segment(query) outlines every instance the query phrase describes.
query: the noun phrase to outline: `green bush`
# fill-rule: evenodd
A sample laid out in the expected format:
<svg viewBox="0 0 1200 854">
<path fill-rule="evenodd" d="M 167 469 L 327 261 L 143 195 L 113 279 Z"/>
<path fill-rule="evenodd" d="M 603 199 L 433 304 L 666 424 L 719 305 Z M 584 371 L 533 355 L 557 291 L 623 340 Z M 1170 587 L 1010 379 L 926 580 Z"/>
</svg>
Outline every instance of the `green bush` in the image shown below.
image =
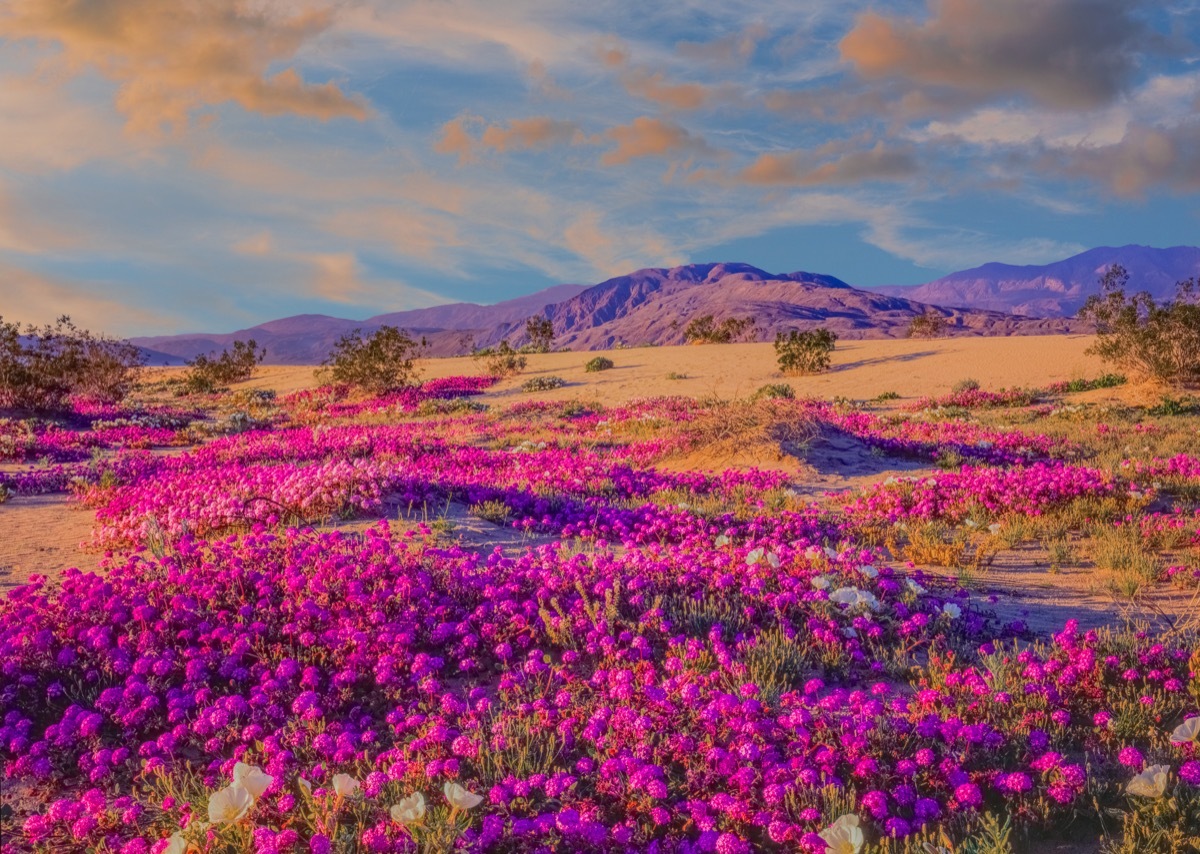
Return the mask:
<svg viewBox="0 0 1200 854">
<path fill-rule="evenodd" d="M 144 360 L 142 350 L 127 342 L 77 328 L 65 314 L 53 325 L 21 327 L 0 317 L 0 409 L 13 409 L 37 412 L 53 412 L 68 408 L 70 396 L 79 396 L 110 403 L 119 401 L 132 389 Z"/>
<path fill-rule="evenodd" d="M 696 318 L 689 322 L 684 332 L 685 340 L 690 343 L 721 344 L 729 343 L 745 335 L 754 329 L 755 317 L 735 318 L 731 317 L 717 323 L 713 315 L 709 314 Z"/>
<path fill-rule="evenodd" d="M 540 376 L 531 378 L 522 384 L 522 391 L 527 392 L 533 392 L 548 391 L 566 386 L 566 381 L 560 377 L 556 376 Z"/>
<path fill-rule="evenodd" d="M 599 372 L 611 369 L 615 366 L 612 360 L 605 357 L 598 356 L 585 363 L 585 372 Z"/>
<path fill-rule="evenodd" d="M 784 374 L 797 374 L 801 375 L 819 373 L 828 370 L 837 337 L 836 333 L 823 327 L 803 332 L 793 330 L 786 334 L 781 332 L 777 334 L 774 345 L 777 354 L 779 367 Z"/>
<path fill-rule="evenodd" d="M 669 380 L 684 380 L 688 378 L 688 375 L 684 373 L 674 372 L 670 372 L 665 376 Z"/>
<path fill-rule="evenodd" d="M 765 385 L 756 390 L 750 400 L 773 399 L 783 399 L 790 400 L 795 399 L 795 393 L 791 386 L 785 383 L 774 383 Z"/>
<path fill-rule="evenodd" d="M 357 329 L 341 337 L 323 364 L 322 375 L 332 382 L 349 384 L 376 394 L 416 384 L 420 374 L 414 363 L 426 345 L 425 339 L 416 340 L 404 331 L 392 326 L 383 326 L 365 338 Z"/>
<path fill-rule="evenodd" d="M 873 399 L 877 402 L 883 402 L 901 399 L 901 394 L 894 391 L 888 391 L 880 394 Z"/>
<path fill-rule="evenodd" d="M 972 378 L 968 378 L 958 381 L 952 388 L 952 393 L 956 395 L 971 391 L 975 391 L 981 389 L 981 384 L 976 380 Z"/>
<path fill-rule="evenodd" d="M 506 341 L 501 341 L 496 347 L 480 350 L 475 353 L 474 358 L 478 361 L 482 361 L 486 375 L 501 378 L 517 375 L 526 368 L 527 358 L 514 348 Z"/>
<path fill-rule="evenodd" d="M 942 316 L 933 312 L 928 312 L 912 319 L 907 329 L 906 335 L 910 338 L 935 338 L 946 334 L 948 327 L 947 320 Z"/>
<path fill-rule="evenodd" d="M 265 348 L 258 348 L 255 339 L 244 341 L 234 341 L 231 350 L 225 350 L 218 356 L 202 354 L 187 362 L 191 369 L 185 378 L 185 387 L 188 391 L 200 393 L 212 392 L 217 386 L 247 380 L 252 376 L 256 366 L 262 362 L 265 356 Z"/>
<path fill-rule="evenodd" d="M 540 353 L 547 353 L 551 348 L 555 334 L 551 320 L 543 316 L 533 316 L 526 321 L 525 331 L 528 342 L 526 348 L 529 352 Z"/>
<path fill-rule="evenodd" d="M 1149 292 L 1143 291 L 1129 296 L 1126 292 L 1130 274 L 1120 265 L 1112 265 L 1100 279 L 1101 292 L 1088 298 L 1079 313 L 1080 317 L 1095 323 L 1098 339 L 1088 351 L 1131 372 L 1168 385 L 1178 386 L 1200 384 L 1200 283 L 1194 278 L 1177 283 L 1175 299 L 1158 304 Z"/>
</svg>

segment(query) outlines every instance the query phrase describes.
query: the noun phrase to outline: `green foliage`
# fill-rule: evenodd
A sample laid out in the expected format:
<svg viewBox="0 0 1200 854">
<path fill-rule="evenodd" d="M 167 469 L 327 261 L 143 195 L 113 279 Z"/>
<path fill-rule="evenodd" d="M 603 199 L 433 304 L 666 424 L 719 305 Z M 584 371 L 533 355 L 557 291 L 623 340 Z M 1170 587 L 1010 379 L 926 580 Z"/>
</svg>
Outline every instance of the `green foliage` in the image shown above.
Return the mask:
<svg viewBox="0 0 1200 854">
<path fill-rule="evenodd" d="M 533 392 L 548 391 L 566 386 L 566 381 L 560 377 L 556 376 L 540 376 L 531 378 L 522 384 L 522 391 L 527 392 Z"/>
<path fill-rule="evenodd" d="M 1068 381 L 1065 385 L 1065 391 L 1071 393 L 1081 392 L 1093 390 L 1118 387 L 1126 383 L 1127 379 L 1124 375 L 1116 373 L 1109 373 L 1091 380 L 1079 378 Z"/>
<path fill-rule="evenodd" d="M 528 342 L 526 349 L 530 352 L 541 353 L 548 352 L 551 348 L 555 334 L 552 322 L 544 316 L 533 316 L 526 321 L 525 331 Z"/>
<path fill-rule="evenodd" d="M 69 397 L 77 395 L 106 402 L 117 402 L 131 390 L 145 358 L 137 347 L 127 342 L 77 328 L 65 314 L 52 325 L 21 327 L 0 317 L 0 408 L 52 413 L 65 408 Z"/>
<path fill-rule="evenodd" d="M 784 374 L 812 374 L 822 372 L 828 369 L 837 338 L 837 334 L 823 327 L 803 332 L 792 329 L 788 334 L 777 333 L 774 345 L 777 354 L 779 367 Z"/>
<path fill-rule="evenodd" d="M 684 373 L 674 372 L 670 372 L 665 376 L 669 380 L 684 380 L 688 378 L 688 375 Z"/>
<path fill-rule="evenodd" d="M 775 383 L 762 386 L 751 395 L 751 400 L 770 399 L 784 399 L 791 400 L 795 398 L 795 393 L 791 386 L 785 383 Z"/>
<path fill-rule="evenodd" d="M 690 343 L 721 344 L 730 343 L 752 331 L 755 321 L 755 317 L 727 318 L 719 323 L 715 321 L 714 315 L 709 314 L 692 319 L 684 330 L 684 339 Z"/>
<path fill-rule="evenodd" d="M 874 398 L 874 401 L 879 402 L 884 402 L 901 399 L 901 395 L 894 391 L 888 391 L 880 394 Z"/>
<path fill-rule="evenodd" d="M 1181 416 L 1195 414 L 1200 409 L 1193 398 L 1174 398 L 1170 396 L 1163 396 L 1158 404 L 1147 409 L 1147 414 L 1154 416 Z"/>
<path fill-rule="evenodd" d="M 474 358 L 478 361 L 482 361 L 487 375 L 502 378 L 518 374 L 526 368 L 527 358 L 514 348 L 506 341 L 501 341 L 496 347 L 480 350 L 475 353 Z"/>
<path fill-rule="evenodd" d="M 979 390 L 982 386 L 978 381 L 972 378 L 966 378 L 957 382 L 952 388 L 952 394 L 961 394 L 966 392 Z"/>
<path fill-rule="evenodd" d="M 251 377 L 256 366 L 262 362 L 265 356 L 265 348 L 258 348 L 255 339 L 244 341 L 234 341 L 231 350 L 225 350 L 218 356 L 202 354 L 187 362 L 191 369 L 185 379 L 185 388 L 190 392 L 205 393 L 213 391 L 217 386 L 247 380 Z"/>
<path fill-rule="evenodd" d="M 1101 293 L 1088 298 L 1078 316 L 1096 324 L 1098 339 L 1088 351 L 1127 370 L 1165 384 L 1176 386 L 1200 383 L 1200 283 L 1194 278 L 1177 283 L 1175 299 L 1158 304 L 1147 291 L 1126 295 L 1129 273 L 1120 265 L 1112 265 L 1100 279 Z"/>
<path fill-rule="evenodd" d="M 585 363 L 585 372 L 599 372 L 611 369 L 615 366 L 612 360 L 602 356 L 598 356 Z"/>
<path fill-rule="evenodd" d="M 360 330 L 355 330 L 341 337 L 323 364 L 325 369 L 322 373 L 332 382 L 349 384 L 376 394 L 415 384 L 419 379 L 415 362 L 426 343 L 425 339 L 415 340 L 407 332 L 391 326 L 383 326 L 365 338 Z"/>
<path fill-rule="evenodd" d="M 933 338 L 943 336 L 948 330 L 948 323 L 944 317 L 933 312 L 928 312 L 912 319 L 906 331 L 906 336 L 910 338 Z"/>
</svg>

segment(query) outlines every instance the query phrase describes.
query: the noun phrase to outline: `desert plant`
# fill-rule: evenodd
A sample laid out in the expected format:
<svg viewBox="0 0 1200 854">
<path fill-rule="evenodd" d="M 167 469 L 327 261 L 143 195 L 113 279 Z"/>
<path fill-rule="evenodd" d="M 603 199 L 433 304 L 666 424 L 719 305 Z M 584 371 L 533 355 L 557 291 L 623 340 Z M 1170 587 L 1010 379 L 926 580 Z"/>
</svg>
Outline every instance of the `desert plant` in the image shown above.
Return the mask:
<svg viewBox="0 0 1200 854">
<path fill-rule="evenodd" d="M 0 407 L 33 411 L 50 412 L 63 409 L 72 395 L 108 402 L 117 402 L 131 390 L 144 359 L 142 350 L 126 342 L 76 327 L 65 314 L 53 324 L 40 327 L 28 325 L 22 330 L 17 323 L 0 320 Z"/>
<path fill-rule="evenodd" d="M 953 385 L 952 390 L 952 394 L 957 395 L 972 391 L 976 391 L 981 388 L 981 384 L 976 380 L 972 378 L 964 378 Z"/>
<path fill-rule="evenodd" d="M 335 345 L 333 350 L 323 363 L 325 369 L 322 373 L 332 382 L 349 384 L 376 394 L 416 384 L 419 374 L 415 362 L 426 343 L 424 338 L 417 340 L 404 331 L 392 326 L 383 326 L 366 337 L 357 329 L 342 336 Z"/>
<path fill-rule="evenodd" d="M 526 349 L 530 352 L 545 353 L 551 349 L 555 332 L 551 320 L 543 316 L 533 316 L 526 321 L 525 331 L 528 342 Z"/>
<path fill-rule="evenodd" d="M 750 400 L 771 399 L 785 399 L 790 400 L 795 398 L 795 393 L 791 386 L 785 383 L 774 383 L 764 385 L 755 391 Z"/>
<path fill-rule="evenodd" d="M 905 334 L 910 338 L 935 338 L 946 334 L 948 326 L 946 319 L 942 316 L 933 312 L 928 312 L 912 319 Z"/>
<path fill-rule="evenodd" d="M 1100 293 L 1089 297 L 1078 315 L 1096 324 L 1098 339 L 1088 351 L 1127 370 L 1168 385 L 1180 386 L 1200 383 L 1200 283 L 1194 278 L 1177 283 L 1175 299 L 1158 304 L 1147 290 L 1128 296 L 1126 289 L 1129 279 L 1129 272 L 1120 265 L 1112 265 L 1100 279 Z"/>
<path fill-rule="evenodd" d="M 500 378 L 517 375 L 524 370 L 527 364 L 527 357 L 512 347 L 507 341 L 501 341 L 497 346 L 477 351 L 474 355 L 475 360 L 483 362 L 486 375 Z"/>
<path fill-rule="evenodd" d="M 901 395 L 894 391 L 887 391 L 875 396 L 874 401 L 879 402 L 883 402 L 901 399 Z"/>
<path fill-rule="evenodd" d="M 247 380 L 251 377 L 256 366 L 262 362 L 265 356 L 265 348 L 258 348 L 257 343 L 253 338 L 246 341 L 234 341 L 231 349 L 224 350 L 219 356 L 202 354 L 187 362 L 191 369 L 185 379 L 185 387 L 190 391 L 203 393 L 212 391 L 219 385 Z"/>
<path fill-rule="evenodd" d="M 600 372 L 614 368 L 614 362 L 606 357 L 597 356 L 585 363 L 585 372 Z"/>
<path fill-rule="evenodd" d="M 751 317 L 736 318 L 730 317 L 718 323 L 711 313 L 691 320 L 684 331 L 685 340 L 691 343 L 719 344 L 730 343 L 750 331 L 754 326 L 755 318 Z"/>
<path fill-rule="evenodd" d="M 667 374 L 666 377 L 669 380 L 684 380 L 688 378 L 688 374 L 677 372 L 672 371 Z"/>
<path fill-rule="evenodd" d="M 557 376 L 540 376 L 531 378 L 523 383 L 521 387 L 523 392 L 536 392 L 552 390 L 566 386 L 566 381 Z"/>
<path fill-rule="evenodd" d="M 779 367 L 784 374 L 810 374 L 822 372 L 828 369 L 837 338 L 837 334 L 824 327 L 806 331 L 791 330 L 788 334 L 777 333 L 774 345 L 777 354 Z"/>
</svg>

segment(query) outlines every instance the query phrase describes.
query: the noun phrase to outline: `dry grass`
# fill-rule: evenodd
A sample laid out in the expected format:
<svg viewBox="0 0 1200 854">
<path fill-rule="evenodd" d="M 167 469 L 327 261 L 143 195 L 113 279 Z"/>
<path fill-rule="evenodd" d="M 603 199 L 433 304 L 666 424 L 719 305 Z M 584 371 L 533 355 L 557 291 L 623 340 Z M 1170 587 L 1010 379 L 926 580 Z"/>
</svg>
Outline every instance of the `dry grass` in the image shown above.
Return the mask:
<svg viewBox="0 0 1200 854">
<path fill-rule="evenodd" d="M 687 468 L 733 468 L 776 464 L 790 457 L 797 458 L 818 435 L 819 429 L 812 419 L 790 401 L 770 399 L 748 400 L 725 400 L 711 399 L 704 401 L 705 409 L 701 415 L 678 428 L 685 439 L 683 449 L 672 462 L 685 463 Z"/>
</svg>

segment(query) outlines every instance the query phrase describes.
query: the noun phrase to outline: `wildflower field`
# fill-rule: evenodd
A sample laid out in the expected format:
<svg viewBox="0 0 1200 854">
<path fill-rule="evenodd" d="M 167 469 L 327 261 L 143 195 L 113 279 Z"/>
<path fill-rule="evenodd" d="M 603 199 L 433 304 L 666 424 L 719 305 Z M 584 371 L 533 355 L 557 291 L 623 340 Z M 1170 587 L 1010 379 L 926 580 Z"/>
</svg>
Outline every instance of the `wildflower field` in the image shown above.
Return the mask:
<svg viewBox="0 0 1200 854">
<path fill-rule="evenodd" d="M 282 397 L 251 391 L 172 398 L 147 392 L 120 408 L 77 403 L 67 419 L 0 421 L 1 500 L 58 492 L 97 515 L 89 547 L 106 553 L 103 572 L 34 579 L 0 599 L 0 744 L 3 851 L 202 852 L 630 851 L 685 852 L 1200 852 L 1200 504 L 1200 441 L 1195 414 L 1163 414 L 1103 396 L 1112 379 L 1015 392 L 975 390 L 904 404 L 794 399 L 483 403 L 493 378 L 455 376 L 371 399 L 329 386 Z M 720 442 L 777 442 L 783 435 L 799 458 L 829 435 L 857 445 L 884 470 L 895 461 L 911 471 L 833 494 L 806 493 L 801 468 L 685 470 L 671 463 Z M 993 562 L 1020 547 L 1039 555 L 1045 580 L 1084 572 L 1114 604 L 1109 627 L 1082 628 L 1064 607 L 1056 630 L 1044 634 L 995 607 L 986 589 Z M 1138 609 L 1152 594 L 1178 607 Z"/>
</svg>

